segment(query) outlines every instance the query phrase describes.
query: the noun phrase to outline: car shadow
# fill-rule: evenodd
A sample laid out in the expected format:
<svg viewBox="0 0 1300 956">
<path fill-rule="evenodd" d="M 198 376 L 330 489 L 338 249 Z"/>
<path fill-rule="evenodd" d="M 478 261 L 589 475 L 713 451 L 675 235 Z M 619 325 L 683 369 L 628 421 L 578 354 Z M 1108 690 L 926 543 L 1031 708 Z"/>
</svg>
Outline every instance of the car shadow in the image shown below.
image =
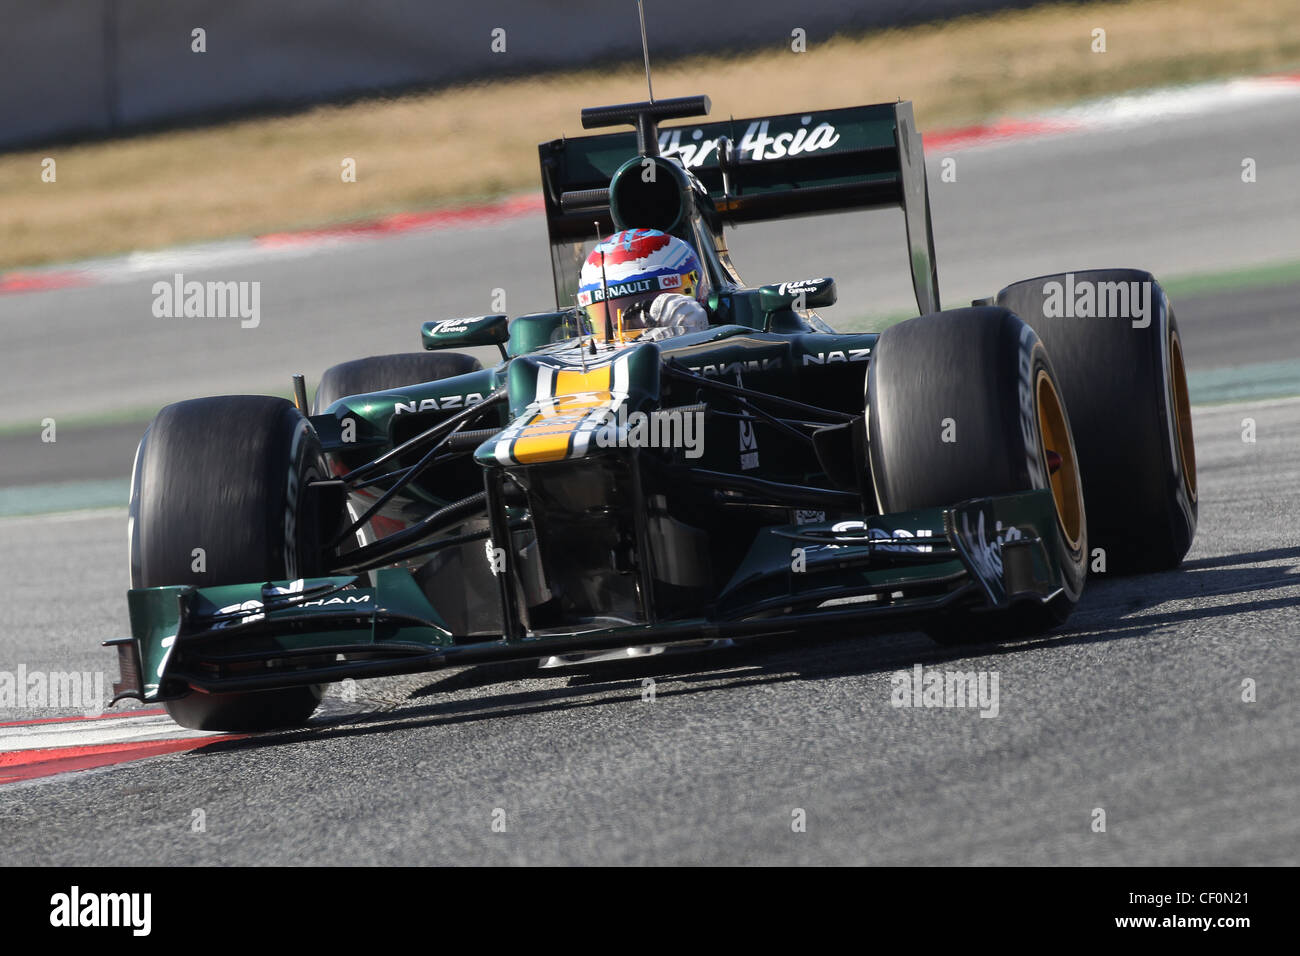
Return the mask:
<svg viewBox="0 0 1300 956">
<path fill-rule="evenodd" d="M 787 682 L 858 676 L 977 658 L 1050 651 L 1064 646 L 1095 644 L 1144 636 L 1186 621 L 1249 615 L 1297 604 L 1296 595 L 1269 597 L 1271 591 L 1300 586 L 1300 548 L 1282 548 L 1197 559 L 1169 572 L 1090 580 L 1083 599 L 1065 626 L 1041 636 L 1006 643 L 948 647 L 937 645 L 919 632 L 901 627 L 875 629 L 854 638 L 818 635 L 753 638 L 729 648 L 591 664 L 559 670 L 539 670 L 533 661 L 480 665 L 431 675 L 428 683 L 413 691 L 400 709 L 317 718 L 301 729 L 217 742 L 187 754 L 185 759 L 220 752 L 278 746 L 323 738 L 363 736 L 641 701 L 644 680 L 653 679 L 656 700 Z M 1231 594 L 1239 599 L 1214 606 L 1158 611 L 1162 604 Z M 485 690 L 481 697 L 448 699 L 440 695 L 465 690 Z M 1249 568 L 1244 565 L 1288 559 L 1296 564 Z"/>
</svg>

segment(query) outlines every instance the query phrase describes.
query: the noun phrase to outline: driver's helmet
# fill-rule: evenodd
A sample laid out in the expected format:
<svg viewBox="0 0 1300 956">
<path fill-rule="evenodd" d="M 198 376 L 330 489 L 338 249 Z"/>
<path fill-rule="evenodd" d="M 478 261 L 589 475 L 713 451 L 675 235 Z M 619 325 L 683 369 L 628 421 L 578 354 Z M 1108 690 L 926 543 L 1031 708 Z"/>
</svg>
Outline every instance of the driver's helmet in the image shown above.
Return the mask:
<svg viewBox="0 0 1300 956">
<path fill-rule="evenodd" d="M 587 258 L 581 270 L 577 300 L 590 320 L 592 334 L 599 340 L 604 341 L 608 309 L 609 327 L 617 337 L 635 338 L 654 324 L 648 308 L 657 296 L 667 293 L 686 295 L 702 302 L 708 297 L 706 274 L 695 251 L 684 241 L 655 229 L 630 229 L 617 232 L 597 244 Z"/>
</svg>

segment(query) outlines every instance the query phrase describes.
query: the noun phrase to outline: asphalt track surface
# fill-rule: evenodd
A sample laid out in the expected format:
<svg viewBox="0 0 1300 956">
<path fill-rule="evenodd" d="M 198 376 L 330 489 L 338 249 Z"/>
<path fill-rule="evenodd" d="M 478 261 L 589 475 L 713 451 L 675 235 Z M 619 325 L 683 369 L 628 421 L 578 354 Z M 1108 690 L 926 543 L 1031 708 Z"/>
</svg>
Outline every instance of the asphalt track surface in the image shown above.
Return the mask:
<svg viewBox="0 0 1300 956">
<path fill-rule="evenodd" d="M 1196 544 L 1180 571 L 1125 579 L 1094 577 L 1067 627 L 1049 637 L 980 651 L 943 651 L 915 632 L 870 633 L 845 641 L 774 639 L 707 654 L 541 674 L 531 664 L 472 668 L 364 684 L 354 714 L 317 718 L 309 728 L 116 767 L 0 787 L 0 863 L 932 863 L 1282 864 L 1300 860 L 1300 758 L 1294 745 L 1300 668 L 1300 400 L 1196 409 L 1201 511 Z M 359 354 L 412 349 L 419 320 L 486 310 L 492 288 L 506 286 L 511 313 L 546 307 L 550 281 L 538 222 L 526 220 L 464 232 L 415 235 L 189 277 L 263 280 L 263 322 L 257 331 L 152 318 L 149 274 L 133 282 L 0 299 L 7 342 L 0 391 L 6 424 L 148 406 L 188 395 L 272 388 L 292 370 L 315 371 Z M 1179 275 L 1294 258 L 1300 209 L 1300 105 L 1164 123 L 1110 139 L 1076 135 L 958 154 L 959 183 L 933 186 L 941 278 L 948 304 L 1041 272 L 1127 263 Z M 0 669 L 116 671 L 98 640 L 126 633 L 125 513 L 120 510 L 0 519 Z M 881 313 L 906 306 L 900 221 L 880 213 L 889 229 L 862 215 L 767 226 L 733 240 L 743 275 L 757 281 L 829 273 L 840 279 L 842 316 L 862 301 Z M 1193 370 L 1298 357 L 1291 287 L 1199 296 L 1176 304 Z M 12 435 L 0 440 L 0 485 L 123 476 L 138 425 L 92 432 L 69 428 L 42 461 Z M 998 673 L 999 712 L 891 707 L 891 676 L 915 666 Z M 1259 160 L 1260 182 L 1239 182 L 1243 155 Z M 205 810 L 207 832 L 191 833 L 192 810 Z M 1091 832 L 1096 807 L 1107 811 L 1107 832 Z M 808 249 L 809 261 L 790 267 L 788 248 Z M 1256 681 L 1257 701 L 1242 701 L 1244 680 Z M 1254 419 L 1256 442 L 1243 441 L 1243 419 Z M 795 810 L 806 812 L 806 832 L 791 831 Z M 644 679 L 655 680 L 653 702 L 642 700 Z"/>
<path fill-rule="evenodd" d="M 113 769 L 0 786 L 0 863 L 86 864 L 128 860 L 150 863 L 770 863 L 1285 864 L 1300 857 L 1297 636 L 1300 631 L 1300 401 L 1200 409 L 1195 415 L 1202 500 L 1198 539 L 1182 570 L 1156 575 L 1089 582 L 1083 601 L 1061 633 L 982 652 L 946 652 L 914 633 L 772 641 L 670 661 L 661 659 L 553 676 L 524 665 L 474 668 L 366 685 L 362 696 L 402 701 L 393 708 Z M 122 514 L 62 520 L 6 519 L 27 546 L 0 551 L 0 576 L 21 600 L 5 602 L 3 632 L 34 667 L 109 667 L 90 639 L 125 632 Z M 999 714 L 891 706 L 891 675 L 916 665 L 999 674 Z M 1256 419 L 1256 443 L 1241 441 L 1241 419 Z M 206 833 L 189 830 L 194 809 L 206 811 Z M 1096 807 L 1108 814 L 1105 834 L 1090 829 Z M 806 811 L 807 832 L 791 832 L 795 809 Z M 1257 702 L 1241 701 L 1246 678 L 1257 682 Z M 644 678 L 655 680 L 654 701 L 642 700 Z M 504 810 L 505 833 L 491 829 L 497 809 Z"/>
</svg>

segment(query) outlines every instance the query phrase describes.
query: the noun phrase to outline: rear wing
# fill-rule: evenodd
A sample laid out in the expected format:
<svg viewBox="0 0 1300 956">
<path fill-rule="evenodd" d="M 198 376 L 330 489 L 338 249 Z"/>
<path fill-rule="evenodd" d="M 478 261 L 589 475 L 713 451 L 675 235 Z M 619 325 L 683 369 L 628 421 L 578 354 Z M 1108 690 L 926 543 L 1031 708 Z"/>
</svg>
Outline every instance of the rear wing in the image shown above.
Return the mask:
<svg viewBox="0 0 1300 956">
<path fill-rule="evenodd" d="M 916 130 L 911 102 L 903 102 L 747 119 L 733 119 L 658 129 L 658 153 L 678 160 L 701 181 L 722 219 L 733 224 L 895 205 L 903 209 L 911 275 L 920 313 L 938 311 L 940 303 L 921 135 Z M 638 155 L 638 132 L 619 132 L 555 140 L 539 146 L 544 202 L 556 276 L 557 306 L 564 308 L 582 258 L 582 244 L 593 240 L 597 223 L 604 234 L 613 228 L 608 203 L 608 187 L 613 173 L 622 163 Z"/>
</svg>

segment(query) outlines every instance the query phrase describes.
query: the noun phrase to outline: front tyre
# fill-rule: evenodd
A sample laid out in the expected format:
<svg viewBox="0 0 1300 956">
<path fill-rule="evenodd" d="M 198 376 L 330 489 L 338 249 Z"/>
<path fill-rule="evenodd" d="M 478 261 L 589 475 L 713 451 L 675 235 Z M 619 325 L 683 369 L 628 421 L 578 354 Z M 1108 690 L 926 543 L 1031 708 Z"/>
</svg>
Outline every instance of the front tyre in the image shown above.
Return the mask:
<svg viewBox="0 0 1300 956">
<path fill-rule="evenodd" d="M 1057 563 L 1062 570 L 1062 592 L 1045 604 L 1026 602 L 996 612 L 955 612 L 932 620 L 926 632 L 939 643 L 968 643 L 1037 633 L 1064 622 L 1081 595 L 1086 572 L 1087 532 L 1082 487 L 1069 419 L 1047 352 L 1031 328 L 1009 311 L 999 308 L 968 308 L 932 314 L 895 325 L 881 334 L 870 361 L 867 391 L 870 466 L 880 513 L 949 506 L 963 500 L 1049 489 L 1052 493 L 1058 525 Z"/>
<path fill-rule="evenodd" d="M 186 585 L 204 587 L 309 577 L 319 573 L 319 543 L 316 529 L 304 508 L 307 483 L 327 476 L 321 445 L 311 424 L 289 401 L 262 396 L 225 396 L 184 401 L 163 408 L 146 431 L 136 455 L 130 501 L 130 559 L 132 588 Z M 278 690 L 227 694 L 205 694 L 195 691 L 164 704 L 175 722 L 194 729 L 250 732 L 303 724 L 313 713 L 324 691 L 320 684 Z"/>
</svg>

